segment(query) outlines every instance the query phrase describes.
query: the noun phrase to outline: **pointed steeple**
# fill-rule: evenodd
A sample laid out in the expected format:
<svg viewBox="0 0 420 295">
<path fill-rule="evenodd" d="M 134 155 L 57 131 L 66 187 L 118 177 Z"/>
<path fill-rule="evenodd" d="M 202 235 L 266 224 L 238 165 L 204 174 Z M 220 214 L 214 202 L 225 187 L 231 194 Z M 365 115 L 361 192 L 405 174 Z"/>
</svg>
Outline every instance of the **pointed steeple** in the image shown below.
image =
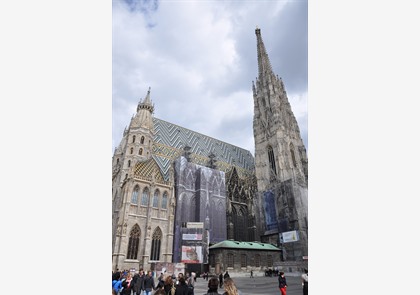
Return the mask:
<svg viewBox="0 0 420 295">
<path fill-rule="evenodd" d="M 150 96 L 150 92 L 151 88 L 149 87 L 146 97 L 138 103 L 137 109 L 137 113 L 134 116 L 130 124 L 130 128 L 142 127 L 149 128 L 151 131 L 153 128 L 153 121 L 152 117 L 154 110 L 154 106 L 151 101 Z"/>
<path fill-rule="evenodd" d="M 137 112 L 141 109 L 146 109 L 153 113 L 154 109 L 154 107 L 151 101 L 150 97 L 150 93 L 151 87 L 149 87 L 147 94 L 143 101 L 144 102 L 140 101 L 137 107 Z"/>
<path fill-rule="evenodd" d="M 255 31 L 257 38 L 257 48 L 258 62 L 259 78 L 261 79 L 262 75 L 269 74 L 273 74 L 271 64 L 267 53 L 264 44 L 262 40 L 261 33 L 260 29 L 257 27 Z"/>
</svg>

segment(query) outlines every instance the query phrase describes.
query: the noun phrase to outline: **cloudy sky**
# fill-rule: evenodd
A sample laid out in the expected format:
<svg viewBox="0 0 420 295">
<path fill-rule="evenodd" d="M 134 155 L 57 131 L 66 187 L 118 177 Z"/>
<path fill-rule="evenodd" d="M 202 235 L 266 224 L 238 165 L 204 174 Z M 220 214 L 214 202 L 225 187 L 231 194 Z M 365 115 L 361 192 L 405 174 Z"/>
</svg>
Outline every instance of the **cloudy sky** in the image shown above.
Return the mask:
<svg viewBox="0 0 420 295">
<path fill-rule="evenodd" d="M 149 87 L 151 87 L 151 99 L 155 106 L 154 116 L 161 119 L 249 150 L 254 154 L 253 122 L 253 106 L 252 83 L 258 74 L 255 28 L 259 27 L 275 74 L 283 79 L 291 106 L 300 127 L 302 138 L 307 148 L 308 52 L 308 1 L 291 0 L 287 1 L 169 1 L 145 0 L 113 0 L 112 15 L 112 153 L 121 140 L 124 129 L 129 123 L 139 101 L 144 98 Z"/>
</svg>

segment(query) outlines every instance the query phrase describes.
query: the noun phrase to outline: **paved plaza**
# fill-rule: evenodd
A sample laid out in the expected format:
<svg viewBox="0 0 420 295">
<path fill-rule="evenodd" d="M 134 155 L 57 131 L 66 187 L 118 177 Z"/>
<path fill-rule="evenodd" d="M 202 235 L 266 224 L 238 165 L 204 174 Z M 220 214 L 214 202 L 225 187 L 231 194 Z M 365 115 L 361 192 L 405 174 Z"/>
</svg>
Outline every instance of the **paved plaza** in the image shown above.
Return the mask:
<svg viewBox="0 0 420 295">
<path fill-rule="evenodd" d="M 253 295 L 257 294 L 274 295 L 281 295 L 280 291 L 278 287 L 278 277 L 276 276 L 271 277 L 257 276 L 253 278 L 240 276 L 242 277 L 231 277 L 243 295 Z M 287 291 L 287 295 L 301 295 L 303 294 L 300 275 L 292 274 L 287 274 L 286 272 L 285 276 L 288 284 Z M 207 281 L 202 278 L 197 278 L 196 284 L 195 286 L 194 295 L 204 295 L 207 291 Z M 222 286 L 218 292 L 222 294 L 224 291 Z"/>
</svg>

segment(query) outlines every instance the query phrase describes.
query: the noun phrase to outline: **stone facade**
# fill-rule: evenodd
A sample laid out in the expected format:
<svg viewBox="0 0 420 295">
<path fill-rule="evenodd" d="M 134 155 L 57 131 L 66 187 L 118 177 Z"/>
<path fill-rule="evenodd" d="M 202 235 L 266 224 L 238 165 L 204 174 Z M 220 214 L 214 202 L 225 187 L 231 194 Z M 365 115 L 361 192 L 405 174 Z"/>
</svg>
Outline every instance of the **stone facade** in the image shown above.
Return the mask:
<svg viewBox="0 0 420 295">
<path fill-rule="evenodd" d="M 260 32 L 257 28 L 258 78 L 252 86 L 254 102 L 254 119 L 255 159 L 249 151 L 153 117 L 154 107 L 150 98 L 150 87 L 145 98 L 139 102 L 136 113 L 132 118 L 112 159 L 112 267 L 121 269 L 138 268 L 151 269 L 156 262 L 180 262 L 181 228 L 184 222 L 203 222 L 210 238 L 210 245 L 228 239 L 244 242 L 263 242 L 280 247 L 283 255 L 273 255 L 273 265 L 283 260 L 294 261 L 295 267 L 308 262 L 301 260 L 308 255 L 308 160 L 297 122 L 292 112 L 282 80 L 273 74 Z M 213 257 L 219 262 L 220 269 L 227 257 L 247 257 L 248 265 L 234 263 L 232 269 L 243 269 L 247 271 L 253 266 L 253 255 L 267 255 L 250 250 L 230 250 L 215 253 Z M 298 234 L 298 241 L 283 241 L 278 237 L 292 231 Z M 280 253 L 278 248 L 272 253 Z"/>
<path fill-rule="evenodd" d="M 281 245 L 283 252 L 283 259 L 288 260 L 301 260 L 308 255 L 308 222 L 307 218 L 308 206 L 308 174 L 306 150 L 300 135 L 299 127 L 289 104 L 285 87 L 281 79 L 273 73 L 271 66 L 261 35 L 260 29 L 256 29 L 259 76 L 256 83 L 252 85 L 254 101 L 254 119 L 253 123 L 255 144 L 255 170 L 258 192 L 256 200 L 256 215 L 258 216 L 261 241 Z M 299 240 L 295 242 L 283 243 L 278 235 L 295 230 L 299 233 Z"/>
</svg>

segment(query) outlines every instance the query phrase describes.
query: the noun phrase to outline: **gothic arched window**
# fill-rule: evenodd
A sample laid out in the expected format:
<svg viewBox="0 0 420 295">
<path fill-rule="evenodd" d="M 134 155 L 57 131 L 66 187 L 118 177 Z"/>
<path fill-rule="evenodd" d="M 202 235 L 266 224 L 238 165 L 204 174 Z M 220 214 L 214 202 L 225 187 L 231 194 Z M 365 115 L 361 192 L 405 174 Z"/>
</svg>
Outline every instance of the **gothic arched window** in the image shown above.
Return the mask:
<svg viewBox="0 0 420 295">
<path fill-rule="evenodd" d="M 131 202 L 132 203 L 137 205 L 138 199 L 139 190 L 139 186 L 137 184 L 134 188 L 132 195 Z"/>
<path fill-rule="evenodd" d="M 144 136 L 142 136 L 140 142 L 142 144 L 144 144 Z"/>
<path fill-rule="evenodd" d="M 141 205 L 146 206 L 148 206 L 149 196 L 149 191 L 147 187 L 143 190 L 143 191 L 141 203 Z"/>
<path fill-rule="evenodd" d="M 131 165 L 131 160 L 128 160 L 128 167 L 132 166 Z"/>
<path fill-rule="evenodd" d="M 273 172 L 277 175 L 276 169 L 276 165 L 275 161 L 274 154 L 273 150 L 271 146 L 268 146 L 268 155 L 270 167 Z"/>
<path fill-rule="evenodd" d="M 167 209 L 167 207 L 168 193 L 166 192 L 164 192 L 162 199 L 161 208 L 163 209 Z"/>
<path fill-rule="evenodd" d="M 159 192 L 159 190 L 155 190 L 155 192 L 153 198 L 152 207 L 157 208 L 158 208 Z"/>
<path fill-rule="evenodd" d="M 133 134 L 133 138 L 132 142 L 134 143 L 136 138 L 135 134 L 134 136 Z"/>
<path fill-rule="evenodd" d="M 162 233 L 159 227 L 157 227 L 154 232 L 152 238 L 151 256 L 151 260 L 153 260 L 158 261 L 160 256 L 160 247 L 161 245 Z"/>
<path fill-rule="evenodd" d="M 143 151 L 143 149 L 141 147 L 139 150 L 139 155 L 142 155 Z"/>
<path fill-rule="evenodd" d="M 139 228 L 138 224 L 135 224 L 131 230 L 128 244 L 127 255 L 127 259 L 137 259 L 137 255 L 139 247 L 140 235 L 140 226 Z"/>
</svg>

